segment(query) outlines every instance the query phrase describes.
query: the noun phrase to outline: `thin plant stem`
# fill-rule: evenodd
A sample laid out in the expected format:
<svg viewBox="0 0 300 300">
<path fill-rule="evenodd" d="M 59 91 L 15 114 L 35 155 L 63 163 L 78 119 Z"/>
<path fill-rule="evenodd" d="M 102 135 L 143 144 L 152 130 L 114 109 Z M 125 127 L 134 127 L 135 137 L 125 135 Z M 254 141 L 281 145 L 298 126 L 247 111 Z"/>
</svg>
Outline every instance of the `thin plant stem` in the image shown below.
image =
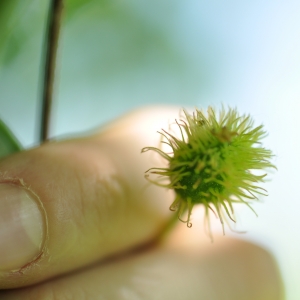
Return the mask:
<svg viewBox="0 0 300 300">
<path fill-rule="evenodd" d="M 175 227 L 177 225 L 178 221 L 178 217 L 176 213 L 174 213 L 172 217 L 171 217 L 166 225 L 162 229 L 159 233 L 156 239 L 157 242 L 161 242 L 165 241 L 168 237 L 169 235 Z M 186 209 L 185 209 L 184 213 L 188 210 Z"/>
<path fill-rule="evenodd" d="M 53 97 L 53 89 L 55 74 L 56 58 L 60 27 L 62 14 L 63 4 L 63 0 L 50 0 L 47 28 L 46 32 L 44 50 L 44 59 L 42 91 L 41 123 L 40 134 L 40 144 L 50 139 L 51 112 L 52 103 Z"/>
</svg>

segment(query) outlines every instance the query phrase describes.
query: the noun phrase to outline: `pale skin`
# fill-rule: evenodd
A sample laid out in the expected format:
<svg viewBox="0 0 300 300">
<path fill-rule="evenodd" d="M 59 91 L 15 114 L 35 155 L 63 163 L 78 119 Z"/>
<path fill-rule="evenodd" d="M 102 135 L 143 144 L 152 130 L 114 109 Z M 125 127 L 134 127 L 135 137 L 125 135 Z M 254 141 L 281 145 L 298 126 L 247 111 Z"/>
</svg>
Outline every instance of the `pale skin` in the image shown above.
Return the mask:
<svg viewBox="0 0 300 300">
<path fill-rule="evenodd" d="M 156 239 L 173 215 L 168 209 L 174 197 L 172 192 L 156 186 L 148 184 L 143 175 L 147 169 L 161 161 L 150 153 L 140 154 L 141 148 L 151 145 L 157 146 L 160 138 L 156 131 L 167 126 L 168 122 L 178 118 L 178 108 L 168 107 L 153 107 L 135 111 L 104 127 L 100 132 L 84 138 L 65 141 L 47 143 L 40 147 L 16 154 L 1 161 L 0 166 L 2 180 L 20 180 L 38 196 L 48 218 L 47 237 L 40 255 L 33 261 L 28 261 L 25 268 L 12 272 L 0 271 L 0 298 L 11 300 L 43 299 L 48 300 L 63 299 L 113 299 L 124 300 L 207 299 L 280 300 L 284 298 L 281 278 L 275 261 L 267 251 L 251 243 L 215 234 L 213 244 L 203 230 L 202 215 L 193 214 L 193 228 L 187 228 L 185 224 L 178 223 L 170 233 L 161 239 Z"/>
</svg>

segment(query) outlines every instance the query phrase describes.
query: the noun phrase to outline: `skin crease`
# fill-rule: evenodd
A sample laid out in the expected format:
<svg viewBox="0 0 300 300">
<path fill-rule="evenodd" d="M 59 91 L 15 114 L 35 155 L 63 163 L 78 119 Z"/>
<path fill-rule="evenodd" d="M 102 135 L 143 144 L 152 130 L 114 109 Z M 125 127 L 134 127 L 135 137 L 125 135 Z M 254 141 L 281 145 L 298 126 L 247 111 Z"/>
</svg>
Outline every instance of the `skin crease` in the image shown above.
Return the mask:
<svg viewBox="0 0 300 300">
<path fill-rule="evenodd" d="M 204 234 L 201 211 L 193 213 L 193 227 L 189 230 L 184 224 L 178 223 L 173 231 L 162 240 L 153 242 L 172 216 L 168 208 L 173 198 L 173 193 L 147 183 L 143 177 L 144 172 L 155 164 L 162 162 L 158 157 L 150 153 L 140 154 L 141 148 L 148 145 L 159 145 L 159 135 L 155 132 L 178 118 L 178 107 L 148 107 L 131 113 L 104 127 L 100 132 L 87 137 L 73 140 L 49 143 L 37 148 L 19 153 L 3 160 L 0 164 L 1 180 L 22 179 L 38 196 L 47 214 L 48 226 L 45 246 L 38 260 L 29 263 L 18 272 L 0 272 L 0 299 L 121 299 L 241 299 L 276 300 L 284 299 L 282 281 L 274 259 L 266 250 L 250 243 L 223 236 L 214 236 L 214 243 Z"/>
</svg>

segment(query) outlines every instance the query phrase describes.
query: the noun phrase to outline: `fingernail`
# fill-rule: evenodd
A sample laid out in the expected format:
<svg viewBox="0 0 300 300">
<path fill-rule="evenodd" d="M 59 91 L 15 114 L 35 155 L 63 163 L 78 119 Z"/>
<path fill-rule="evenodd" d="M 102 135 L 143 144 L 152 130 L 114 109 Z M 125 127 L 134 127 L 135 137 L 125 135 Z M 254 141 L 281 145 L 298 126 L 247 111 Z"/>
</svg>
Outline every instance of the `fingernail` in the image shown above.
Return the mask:
<svg viewBox="0 0 300 300">
<path fill-rule="evenodd" d="M 39 256 L 42 249 L 44 230 L 44 217 L 40 208 L 40 205 L 34 194 L 30 192 L 25 188 L 16 184 L 2 183 L 0 185 L 0 271 L 13 271 L 21 268 L 32 261 Z"/>
</svg>

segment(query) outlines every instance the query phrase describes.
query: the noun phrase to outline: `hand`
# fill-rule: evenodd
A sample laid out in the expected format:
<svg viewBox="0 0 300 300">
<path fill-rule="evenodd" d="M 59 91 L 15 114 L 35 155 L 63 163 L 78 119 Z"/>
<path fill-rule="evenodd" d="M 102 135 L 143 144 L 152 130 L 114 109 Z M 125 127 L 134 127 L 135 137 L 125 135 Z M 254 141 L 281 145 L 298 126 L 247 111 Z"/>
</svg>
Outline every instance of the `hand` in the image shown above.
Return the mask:
<svg viewBox="0 0 300 300">
<path fill-rule="evenodd" d="M 193 214 L 193 228 L 189 229 L 183 224 L 179 223 L 170 235 L 161 242 L 153 242 L 173 215 L 168 209 L 173 197 L 172 191 L 148 184 L 142 174 L 157 161 L 150 153 L 140 154 L 142 147 L 159 144 L 159 135 L 155 132 L 178 117 L 178 109 L 166 107 L 144 109 L 134 112 L 105 127 L 101 132 L 88 137 L 64 141 L 47 143 L 37 148 L 7 157 L 0 164 L 0 239 L 0 299 L 14 300 L 45 299 L 110 299 L 115 300 L 134 299 L 179 299 L 183 300 L 216 299 L 271 300 L 282 299 L 282 285 L 276 264 L 269 253 L 255 245 L 226 237 L 215 236 L 215 242 L 211 244 L 209 238 L 203 234 L 202 223 Z"/>
</svg>

